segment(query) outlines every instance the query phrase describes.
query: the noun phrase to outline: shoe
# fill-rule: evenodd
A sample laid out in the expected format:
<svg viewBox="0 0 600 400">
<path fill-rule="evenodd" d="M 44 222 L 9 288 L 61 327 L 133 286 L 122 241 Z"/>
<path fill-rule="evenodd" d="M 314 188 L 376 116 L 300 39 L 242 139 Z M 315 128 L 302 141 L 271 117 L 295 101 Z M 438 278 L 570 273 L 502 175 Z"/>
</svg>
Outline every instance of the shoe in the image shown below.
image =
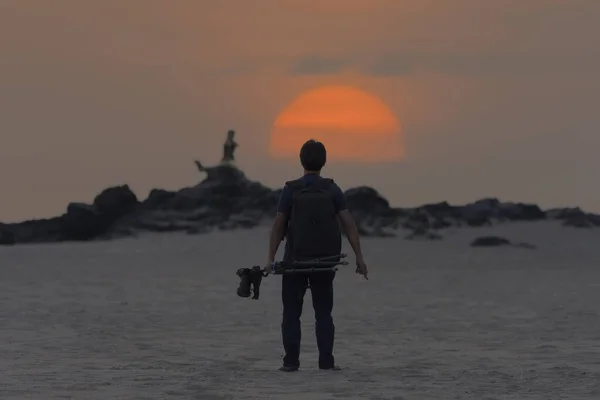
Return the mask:
<svg viewBox="0 0 600 400">
<path fill-rule="evenodd" d="M 298 371 L 299 367 L 297 366 L 284 365 L 278 369 L 280 370 L 278 371 L 287 372 L 294 372 Z"/>
<path fill-rule="evenodd" d="M 336 365 L 334 365 L 330 367 L 319 367 L 320 370 L 340 371 L 342 370 L 342 368 Z"/>
</svg>

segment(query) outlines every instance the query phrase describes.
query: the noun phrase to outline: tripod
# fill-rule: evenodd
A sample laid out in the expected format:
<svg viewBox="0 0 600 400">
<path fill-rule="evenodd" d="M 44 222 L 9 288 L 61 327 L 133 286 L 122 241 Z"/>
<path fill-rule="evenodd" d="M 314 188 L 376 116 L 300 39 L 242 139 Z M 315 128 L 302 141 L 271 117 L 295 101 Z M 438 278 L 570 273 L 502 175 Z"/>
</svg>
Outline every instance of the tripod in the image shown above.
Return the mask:
<svg viewBox="0 0 600 400">
<path fill-rule="evenodd" d="M 348 265 L 349 263 L 340 259 L 347 257 L 346 253 L 332 256 L 312 259 L 299 261 L 280 261 L 272 263 L 272 274 L 276 275 L 333 272 L 337 271 L 339 265 Z M 241 281 L 237 291 L 238 296 L 243 297 L 250 297 L 252 290 L 253 294 L 252 299 L 259 299 L 260 287 L 263 278 L 269 274 L 259 266 L 254 266 L 251 268 L 241 268 L 235 273 L 240 277 Z"/>
</svg>

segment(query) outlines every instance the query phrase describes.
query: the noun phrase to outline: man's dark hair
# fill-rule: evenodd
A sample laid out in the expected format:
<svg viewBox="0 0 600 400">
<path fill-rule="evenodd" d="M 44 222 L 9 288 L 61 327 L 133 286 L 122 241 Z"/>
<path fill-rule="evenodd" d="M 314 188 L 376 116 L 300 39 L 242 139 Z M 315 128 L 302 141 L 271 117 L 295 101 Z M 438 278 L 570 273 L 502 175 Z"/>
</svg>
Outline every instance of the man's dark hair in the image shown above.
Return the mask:
<svg viewBox="0 0 600 400">
<path fill-rule="evenodd" d="M 300 153 L 300 160 L 303 167 L 306 171 L 320 171 L 326 163 L 326 151 L 325 146 L 321 142 L 311 139 L 306 142 L 301 148 Z"/>
</svg>

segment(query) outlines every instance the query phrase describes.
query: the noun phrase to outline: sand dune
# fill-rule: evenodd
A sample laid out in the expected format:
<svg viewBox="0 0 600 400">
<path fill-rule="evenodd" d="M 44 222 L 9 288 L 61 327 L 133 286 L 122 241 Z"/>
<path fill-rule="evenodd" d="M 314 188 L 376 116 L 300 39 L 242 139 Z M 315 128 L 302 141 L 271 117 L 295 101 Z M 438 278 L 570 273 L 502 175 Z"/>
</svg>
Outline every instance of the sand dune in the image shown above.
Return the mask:
<svg viewBox="0 0 600 400">
<path fill-rule="evenodd" d="M 0 399 L 297 399 L 600 399 L 600 231 L 567 229 L 552 221 L 532 223 L 515 223 L 475 229 L 449 228 L 442 242 L 408 241 L 397 238 L 363 240 L 371 278 L 363 281 L 350 267 L 337 275 L 334 316 L 337 330 L 336 355 L 343 372 L 319 372 L 309 292 L 304 303 L 302 369 L 293 375 L 277 372 L 281 359 L 280 326 L 281 312 L 279 276 L 264 279 L 260 301 L 236 297 L 236 269 L 264 261 L 267 232 L 266 228 L 194 236 L 178 234 L 130 238 L 117 241 L 0 247 Z M 537 245 L 537 250 L 513 248 L 473 248 L 468 245 L 476 236 L 495 234 Z"/>
</svg>

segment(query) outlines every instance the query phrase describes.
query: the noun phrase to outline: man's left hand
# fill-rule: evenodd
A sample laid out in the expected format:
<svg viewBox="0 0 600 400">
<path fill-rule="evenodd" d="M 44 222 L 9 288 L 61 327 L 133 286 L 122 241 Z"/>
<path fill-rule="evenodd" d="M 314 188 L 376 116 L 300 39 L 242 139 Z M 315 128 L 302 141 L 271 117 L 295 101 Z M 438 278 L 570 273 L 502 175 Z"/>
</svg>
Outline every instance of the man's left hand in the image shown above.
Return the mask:
<svg viewBox="0 0 600 400">
<path fill-rule="evenodd" d="M 272 273 L 272 262 L 270 262 L 265 265 L 263 270 L 265 275 L 268 275 Z"/>
</svg>

